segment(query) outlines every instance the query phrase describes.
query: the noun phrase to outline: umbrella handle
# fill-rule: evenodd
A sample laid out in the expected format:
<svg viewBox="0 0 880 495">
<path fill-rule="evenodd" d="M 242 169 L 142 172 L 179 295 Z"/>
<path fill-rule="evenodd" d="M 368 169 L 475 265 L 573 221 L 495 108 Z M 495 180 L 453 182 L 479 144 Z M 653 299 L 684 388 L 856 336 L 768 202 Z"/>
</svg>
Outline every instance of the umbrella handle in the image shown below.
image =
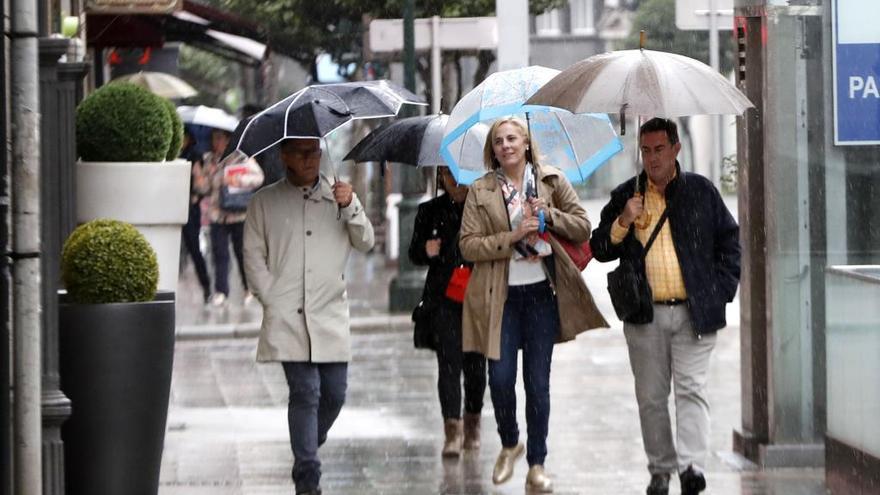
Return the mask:
<svg viewBox="0 0 880 495">
<path fill-rule="evenodd" d="M 337 205 L 337 220 L 341 220 L 341 212 L 342 208 L 340 204 L 338 202 Z M 338 175 L 334 174 L 334 185 L 335 185 L 339 182 L 338 177 Z"/>
</svg>

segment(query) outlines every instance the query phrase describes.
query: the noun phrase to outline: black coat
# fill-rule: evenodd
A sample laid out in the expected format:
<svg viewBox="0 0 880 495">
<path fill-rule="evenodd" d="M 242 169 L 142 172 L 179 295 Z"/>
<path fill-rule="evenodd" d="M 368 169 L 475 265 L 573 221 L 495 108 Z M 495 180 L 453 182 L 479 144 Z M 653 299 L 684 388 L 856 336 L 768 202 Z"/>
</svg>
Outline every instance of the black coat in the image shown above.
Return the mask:
<svg viewBox="0 0 880 495">
<path fill-rule="evenodd" d="M 678 171 L 676 178 L 666 186 L 665 196 L 669 210 L 668 221 L 688 297 L 687 303 L 696 332 L 702 334 L 713 332 L 726 326 L 725 307 L 735 297 L 740 275 L 740 250 L 738 225 L 724 203 L 718 191 L 708 179 L 697 174 L 685 172 L 676 164 Z M 633 194 L 636 180 L 632 178 L 612 191 L 610 202 L 602 209 L 600 225 L 593 232 L 590 242 L 594 257 L 599 261 L 604 262 L 620 258 L 622 262 L 633 262 L 643 255 L 643 247 L 631 227 L 629 233 L 619 245 L 612 244 L 610 237 L 611 227 Z M 643 171 L 639 179 L 642 191 L 648 179 Z"/>
<path fill-rule="evenodd" d="M 414 223 L 413 235 L 408 251 L 410 260 L 416 265 L 429 266 L 423 293 L 420 312 L 434 313 L 438 305 L 445 304 L 462 305 L 446 298 L 445 293 L 454 268 L 463 265 L 472 267 L 472 263 L 467 263 L 462 257 L 458 244 L 458 240 L 464 204 L 455 204 L 447 193 L 420 204 Z M 416 347 L 436 349 L 436 340 L 430 333 L 430 325 L 421 325 L 417 323 L 414 338 Z M 441 246 L 439 255 L 433 258 L 429 258 L 425 249 L 426 241 L 437 238 L 441 239 Z M 460 321 L 456 324 L 461 325 Z"/>
</svg>

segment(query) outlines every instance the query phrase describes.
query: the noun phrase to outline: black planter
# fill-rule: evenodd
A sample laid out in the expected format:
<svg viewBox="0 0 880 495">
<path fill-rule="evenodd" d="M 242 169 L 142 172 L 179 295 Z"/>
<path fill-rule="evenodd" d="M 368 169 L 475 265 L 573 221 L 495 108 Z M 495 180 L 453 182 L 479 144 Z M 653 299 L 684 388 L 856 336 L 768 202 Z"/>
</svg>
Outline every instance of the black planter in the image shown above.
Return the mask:
<svg viewBox="0 0 880 495">
<path fill-rule="evenodd" d="M 174 350 L 175 308 L 174 292 L 161 292 L 152 302 L 84 305 L 67 303 L 62 293 L 59 308 L 59 348 L 61 389 L 72 402 L 72 415 L 62 427 L 65 457 L 66 495 L 157 495 L 170 391 Z"/>
</svg>

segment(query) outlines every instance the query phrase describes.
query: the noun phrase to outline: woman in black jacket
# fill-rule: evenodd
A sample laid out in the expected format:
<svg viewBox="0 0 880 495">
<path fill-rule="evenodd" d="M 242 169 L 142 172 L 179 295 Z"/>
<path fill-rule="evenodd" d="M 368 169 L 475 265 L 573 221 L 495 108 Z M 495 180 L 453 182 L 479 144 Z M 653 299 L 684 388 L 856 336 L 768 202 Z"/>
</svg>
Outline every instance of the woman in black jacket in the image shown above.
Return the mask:
<svg viewBox="0 0 880 495">
<path fill-rule="evenodd" d="M 446 193 L 420 205 L 415 221 L 413 235 L 409 250 L 409 257 L 414 264 L 429 266 L 427 277 L 420 306 L 416 311 L 417 317 L 414 340 L 416 348 L 428 348 L 436 351 L 438 364 L 438 391 L 444 423 L 445 440 L 441 455 L 451 457 L 460 455 L 462 449 L 477 449 L 480 443 L 480 417 L 487 380 L 485 358 L 480 354 L 462 352 L 462 304 L 447 297 L 447 288 L 456 268 L 473 266 L 464 261 L 457 245 L 464 203 L 468 193 L 467 187 L 458 185 L 447 167 L 438 167 L 438 182 Z M 464 416 L 461 411 L 462 395 L 461 377 L 464 373 Z"/>
</svg>

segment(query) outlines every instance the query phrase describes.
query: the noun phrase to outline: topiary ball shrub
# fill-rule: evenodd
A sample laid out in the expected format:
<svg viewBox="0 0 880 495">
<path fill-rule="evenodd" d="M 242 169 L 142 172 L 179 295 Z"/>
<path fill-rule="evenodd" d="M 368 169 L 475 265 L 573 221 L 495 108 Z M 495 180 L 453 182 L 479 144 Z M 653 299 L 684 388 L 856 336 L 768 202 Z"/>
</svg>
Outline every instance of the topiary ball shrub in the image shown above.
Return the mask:
<svg viewBox="0 0 880 495">
<path fill-rule="evenodd" d="M 78 153 L 82 160 L 102 162 L 150 162 L 163 161 L 168 153 L 172 138 L 173 125 L 162 98 L 135 84 L 124 82 L 115 82 L 101 87 L 83 100 L 77 108 L 76 117 L 76 134 Z"/>
<path fill-rule="evenodd" d="M 98 219 L 81 225 L 74 230 L 64 244 L 61 263 L 62 280 L 72 302 L 84 304 L 96 304 L 150 301 L 154 299 L 157 290 L 159 274 L 158 263 L 155 252 L 150 244 L 138 230 L 130 224 L 116 220 Z"/>
<path fill-rule="evenodd" d="M 177 112 L 175 105 L 169 100 L 165 98 L 161 98 L 163 102 L 172 124 L 172 135 L 168 150 L 165 159 L 168 160 L 173 160 L 179 157 L 183 141 L 184 125 L 180 117 Z"/>
</svg>

